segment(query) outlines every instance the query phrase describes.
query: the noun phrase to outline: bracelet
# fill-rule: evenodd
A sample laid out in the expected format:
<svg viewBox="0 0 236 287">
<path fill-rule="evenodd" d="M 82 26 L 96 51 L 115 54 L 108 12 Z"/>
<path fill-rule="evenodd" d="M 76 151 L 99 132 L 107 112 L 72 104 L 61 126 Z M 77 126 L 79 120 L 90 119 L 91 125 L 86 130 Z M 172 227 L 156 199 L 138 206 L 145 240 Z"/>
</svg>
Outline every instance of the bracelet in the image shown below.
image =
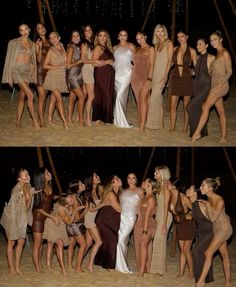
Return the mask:
<svg viewBox="0 0 236 287">
<path fill-rule="evenodd" d="M 152 81 L 152 79 L 153 78 L 149 77 L 148 76 L 147 81 Z"/>
<path fill-rule="evenodd" d="M 149 232 L 145 230 L 142 231 L 143 234 L 147 234 Z"/>
</svg>

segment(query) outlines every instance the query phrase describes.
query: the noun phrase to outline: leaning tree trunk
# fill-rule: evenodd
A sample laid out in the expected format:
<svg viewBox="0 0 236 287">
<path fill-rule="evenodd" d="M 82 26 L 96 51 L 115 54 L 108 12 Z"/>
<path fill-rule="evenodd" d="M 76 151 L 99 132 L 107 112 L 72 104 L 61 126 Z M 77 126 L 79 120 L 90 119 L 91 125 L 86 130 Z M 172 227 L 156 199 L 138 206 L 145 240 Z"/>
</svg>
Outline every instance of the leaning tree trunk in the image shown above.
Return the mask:
<svg viewBox="0 0 236 287">
<path fill-rule="evenodd" d="M 53 161 L 50 151 L 49 147 L 46 147 L 46 150 L 50 165 L 53 175 L 54 178 L 58 189 L 60 195 L 62 193 L 62 189 L 59 181 L 55 167 Z"/>
</svg>

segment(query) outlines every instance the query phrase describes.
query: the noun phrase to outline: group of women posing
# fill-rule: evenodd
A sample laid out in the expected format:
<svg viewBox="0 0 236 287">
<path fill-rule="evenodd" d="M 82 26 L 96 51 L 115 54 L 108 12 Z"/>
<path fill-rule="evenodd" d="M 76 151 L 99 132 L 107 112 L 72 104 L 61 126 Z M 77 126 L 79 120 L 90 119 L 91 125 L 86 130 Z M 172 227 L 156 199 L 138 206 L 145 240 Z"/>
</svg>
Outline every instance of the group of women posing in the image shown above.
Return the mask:
<svg viewBox="0 0 236 287">
<path fill-rule="evenodd" d="M 149 273 L 164 275 L 166 271 L 166 253 L 167 235 L 173 220 L 175 225 L 179 247 L 179 269 L 178 276 L 183 276 L 187 265 L 190 277 L 195 277 L 196 286 L 200 287 L 213 280 L 212 262 L 214 253 L 218 250 L 222 256 L 223 266 L 227 287 L 232 286 L 229 255 L 227 245 L 227 241 L 233 233 L 229 218 L 225 212 L 224 199 L 216 193 L 220 183 L 219 178 L 207 178 L 203 180 L 199 191 L 192 185 L 187 191 L 179 179 L 171 176 L 169 168 L 165 166 L 157 166 L 154 173 L 155 180 L 148 178 L 143 181 L 140 187 L 137 182 L 137 176 L 133 173 L 129 173 L 127 177 L 127 188 L 122 189 L 122 181 L 117 175 L 109 176 L 102 185 L 100 178 L 95 171 L 85 178 L 84 185 L 79 179 L 77 184 L 69 187 L 68 192 L 55 197 L 52 189 L 50 172 L 44 167 L 38 169 L 34 172 L 33 181 L 34 188 L 31 187 L 29 175 L 27 169 L 20 169 L 17 175 L 17 183 L 12 190 L 11 197 L 2 214 L 1 223 L 5 230 L 7 238 L 7 256 L 10 272 L 14 274 L 22 274 L 20 267 L 20 262 L 26 235 L 27 224 L 32 225 L 33 239 L 33 261 L 37 272 L 41 272 L 42 245 L 43 239 L 47 240 L 46 265 L 48 269 L 52 268 L 53 245 L 56 245 L 56 251 L 62 274 L 67 275 L 67 269 L 73 269 L 77 272 L 82 272 L 82 262 L 89 249 L 91 249 L 86 265 L 88 271 L 93 272 L 95 264 L 107 269 L 113 269 L 126 273 L 133 273 L 128 263 L 128 246 L 133 237 L 137 270 L 140 276 Z M 72 265 L 76 243 L 79 245 L 75 267 Z M 64 246 L 68 246 L 67 253 L 67 267 L 64 261 Z M 15 263 L 13 254 L 14 246 L 17 241 Z"/>
<path fill-rule="evenodd" d="M 128 41 L 128 32 L 122 29 L 118 35 L 118 44 L 112 47 L 110 36 L 107 30 L 102 29 L 96 33 L 95 38 L 91 25 L 82 26 L 81 34 L 76 30 L 72 31 L 70 42 L 65 50 L 56 31 L 49 34 L 49 39 L 46 38 L 46 30 L 43 24 L 39 23 L 36 27 L 38 38 L 34 44 L 29 38 L 30 28 L 25 24 L 20 25 L 19 30 L 21 37 L 11 40 L 8 46 L 2 82 L 12 84 L 17 83 L 20 88 L 16 125 L 20 128 L 20 120 L 23 112 L 25 95 L 27 97 L 29 110 L 32 118 L 34 127 L 44 126 L 45 99 L 48 91 L 52 91 L 48 111 L 48 122 L 54 126 L 53 114 L 56 107 L 66 129 L 72 122 L 75 100 L 78 99 L 76 119 L 81 127 L 85 125 L 91 127 L 93 120 L 96 124 L 107 123 L 114 123 L 116 127 L 129 128 L 133 125 L 127 121 L 126 111 L 128 98 L 130 90 L 134 94 L 137 106 L 137 118 L 139 130 L 143 132 L 145 128 L 158 130 L 164 127 L 163 116 L 163 90 L 169 79 L 170 109 L 170 132 L 175 131 L 179 98 L 183 98 L 184 114 L 184 122 L 183 131 L 187 133 L 189 125 L 189 134 L 193 142 L 208 134 L 206 125 L 211 107 L 215 105 L 219 116 L 221 133 L 220 142 L 227 142 L 227 129 L 226 116 L 223 103 L 223 97 L 229 92 L 229 85 L 228 81 L 232 73 L 230 53 L 222 46 L 223 37 L 219 31 L 214 32 L 210 37 L 211 44 L 217 51 L 216 57 L 207 53 L 208 42 L 206 38 L 200 38 L 197 42 L 198 57 L 195 49 L 189 46 L 187 33 L 180 30 L 177 34 L 178 45 L 174 47 L 172 42 L 168 37 L 166 26 L 158 24 L 155 28 L 152 41 L 153 45 L 148 44 L 146 35 L 143 31 L 136 34 L 137 47 Z M 33 104 L 33 94 L 30 88 L 29 83 L 36 83 L 38 94 L 38 121 L 35 114 Z M 69 93 L 67 117 L 65 114 L 62 93 Z M 84 121 L 84 109 L 86 114 Z"/>
</svg>

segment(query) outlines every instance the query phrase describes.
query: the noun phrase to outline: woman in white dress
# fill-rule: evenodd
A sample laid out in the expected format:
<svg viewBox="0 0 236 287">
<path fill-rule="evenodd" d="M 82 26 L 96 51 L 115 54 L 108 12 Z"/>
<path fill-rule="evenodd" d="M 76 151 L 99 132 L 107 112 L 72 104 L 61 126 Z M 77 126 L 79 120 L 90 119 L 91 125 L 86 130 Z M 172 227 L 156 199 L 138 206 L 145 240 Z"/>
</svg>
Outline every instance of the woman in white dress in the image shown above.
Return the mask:
<svg viewBox="0 0 236 287">
<path fill-rule="evenodd" d="M 132 43 L 128 42 L 128 34 L 126 30 L 121 30 L 118 35 L 119 44 L 113 47 L 115 62 L 114 60 L 115 76 L 115 86 L 116 98 L 114 110 L 114 125 L 118 127 L 125 128 L 129 128 L 133 126 L 128 123 L 126 117 L 126 112 L 127 102 L 132 72 L 132 63 L 133 55 L 135 51 L 135 47 Z"/>
<path fill-rule="evenodd" d="M 130 173 L 127 178 L 128 188 L 123 191 L 120 196 L 121 216 L 120 227 L 118 233 L 118 240 L 116 258 L 116 264 L 115 269 L 121 272 L 128 273 L 133 272 L 129 268 L 127 263 L 128 245 L 130 235 L 133 230 L 136 219 L 137 212 L 140 202 L 144 195 L 142 189 L 137 186 L 137 178 L 134 173 Z"/>
</svg>

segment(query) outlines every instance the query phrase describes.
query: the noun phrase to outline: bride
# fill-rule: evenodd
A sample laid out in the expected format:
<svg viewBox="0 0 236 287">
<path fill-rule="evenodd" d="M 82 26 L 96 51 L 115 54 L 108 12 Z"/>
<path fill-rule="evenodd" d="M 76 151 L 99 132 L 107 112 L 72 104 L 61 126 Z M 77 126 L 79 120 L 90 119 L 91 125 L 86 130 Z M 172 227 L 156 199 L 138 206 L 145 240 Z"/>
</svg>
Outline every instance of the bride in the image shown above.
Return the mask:
<svg viewBox="0 0 236 287">
<path fill-rule="evenodd" d="M 118 35 L 119 44 L 113 47 L 115 62 L 114 60 L 115 76 L 115 85 L 116 99 L 114 109 L 114 125 L 118 127 L 125 128 L 129 128 L 133 126 L 128 123 L 126 117 L 126 109 L 129 89 L 130 85 L 132 70 L 132 63 L 133 55 L 135 51 L 135 47 L 132 43 L 128 42 L 128 34 L 125 30 L 121 30 Z"/>
</svg>

